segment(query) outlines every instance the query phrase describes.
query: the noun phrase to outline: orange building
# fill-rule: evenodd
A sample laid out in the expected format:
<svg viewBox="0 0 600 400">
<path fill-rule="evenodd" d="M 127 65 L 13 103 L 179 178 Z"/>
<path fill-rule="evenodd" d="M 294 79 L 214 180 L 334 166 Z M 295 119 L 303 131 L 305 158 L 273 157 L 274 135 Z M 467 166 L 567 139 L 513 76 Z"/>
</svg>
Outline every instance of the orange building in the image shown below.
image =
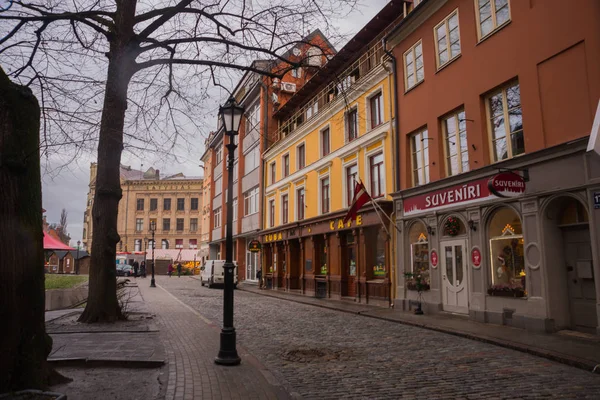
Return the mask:
<svg viewBox="0 0 600 400">
<path fill-rule="evenodd" d="M 444 311 L 466 314 L 475 320 L 545 331 L 569 329 L 598 333 L 600 281 L 600 156 L 585 152 L 600 94 L 600 1 L 584 0 L 568 3 L 556 0 L 532 1 L 504 0 L 422 0 L 384 40 L 397 61 L 399 191 L 394 194 L 397 224 L 402 232 L 398 237 L 398 278 L 396 284 L 396 306 L 414 308 L 419 280 L 427 290 L 423 292 L 424 309 L 431 312 Z"/>
</svg>

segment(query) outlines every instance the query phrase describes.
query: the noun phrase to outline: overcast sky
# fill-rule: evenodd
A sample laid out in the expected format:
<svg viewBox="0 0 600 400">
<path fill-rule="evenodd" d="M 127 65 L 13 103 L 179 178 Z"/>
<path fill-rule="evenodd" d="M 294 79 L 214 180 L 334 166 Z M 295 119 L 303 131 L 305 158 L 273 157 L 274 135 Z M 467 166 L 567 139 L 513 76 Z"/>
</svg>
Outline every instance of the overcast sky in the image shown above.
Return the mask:
<svg viewBox="0 0 600 400">
<path fill-rule="evenodd" d="M 64 207 L 68 213 L 68 232 L 71 237 L 71 245 L 76 247 L 76 242 L 82 238 L 83 220 L 89 181 L 89 168 L 90 162 L 95 161 L 95 155 L 83 155 L 74 162 L 56 171 L 55 166 L 60 164 L 60 160 L 42 160 L 43 206 L 46 210 L 47 221 L 52 224 L 59 221 L 61 211 Z M 133 154 L 129 152 L 124 152 L 122 158 L 122 165 L 130 165 L 135 169 L 146 169 L 153 167 L 161 170 L 161 175 L 171 174 L 181 172 L 188 176 L 201 176 L 203 172 L 199 165 L 199 159 L 204 149 L 204 139 L 211 129 L 206 132 L 199 132 L 192 140 L 192 147 L 180 147 L 175 149 L 179 162 L 170 161 L 166 162 L 164 156 L 151 153 L 147 154 Z M 375 14 L 381 10 L 388 0 L 368 0 L 349 16 L 332 22 L 339 30 L 350 38 L 372 18 Z M 216 121 L 216 110 L 220 101 L 227 96 L 222 90 L 215 90 L 213 110 L 213 115 L 206 116 L 208 120 Z M 238 82 L 230 82 L 232 88 Z"/>
</svg>

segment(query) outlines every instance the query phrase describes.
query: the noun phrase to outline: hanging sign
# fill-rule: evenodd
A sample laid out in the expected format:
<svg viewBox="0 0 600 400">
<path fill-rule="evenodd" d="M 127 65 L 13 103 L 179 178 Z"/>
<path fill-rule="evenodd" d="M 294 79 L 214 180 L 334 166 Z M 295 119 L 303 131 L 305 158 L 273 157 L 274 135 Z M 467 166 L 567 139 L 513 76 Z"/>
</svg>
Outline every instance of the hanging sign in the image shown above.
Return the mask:
<svg viewBox="0 0 600 400">
<path fill-rule="evenodd" d="M 481 254 L 479 249 L 475 247 L 476 248 L 473 248 L 471 253 L 472 261 L 474 267 L 479 267 L 481 264 Z"/>
<path fill-rule="evenodd" d="M 437 267 L 438 263 L 438 256 L 436 251 L 432 249 L 430 257 L 431 263 L 433 267 Z"/>
<path fill-rule="evenodd" d="M 525 182 L 522 176 L 513 172 L 503 172 L 490 178 L 488 182 L 488 188 L 491 193 L 498 197 L 507 198 L 517 197 L 521 195 L 525 192 Z"/>
<path fill-rule="evenodd" d="M 255 253 L 260 251 L 261 249 L 261 245 L 260 241 L 257 240 L 253 240 L 249 242 L 248 246 L 248 250 L 251 252 Z"/>
<path fill-rule="evenodd" d="M 600 209 L 600 192 L 595 192 L 593 193 L 594 201 L 594 209 Z"/>
</svg>

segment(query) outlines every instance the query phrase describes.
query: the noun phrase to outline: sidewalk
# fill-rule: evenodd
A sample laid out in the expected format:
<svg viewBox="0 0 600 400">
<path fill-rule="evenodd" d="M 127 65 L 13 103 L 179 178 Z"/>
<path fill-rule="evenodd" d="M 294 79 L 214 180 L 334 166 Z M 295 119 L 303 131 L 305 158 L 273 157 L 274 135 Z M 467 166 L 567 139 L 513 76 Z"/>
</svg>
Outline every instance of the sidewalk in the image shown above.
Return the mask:
<svg viewBox="0 0 600 400">
<path fill-rule="evenodd" d="M 597 367 L 595 372 L 600 373 L 600 338 L 594 337 L 554 334 L 534 333 L 517 328 L 476 322 L 463 317 L 445 313 L 426 315 L 416 315 L 398 310 L 373 306 L 346 301 L 316 298 L 275 290 L 259 290 L 256 285 L 246 284 L 239 284 L 238 289 L 257 294 L 344 312 L 410 325 L 485 342 L 546 358 L 589 371 L 593 371 Z"/>
<path fill-rule="evenodd" d="M 161 277 L 157 277 L 157 288 L 151 288 L 146 285 L 140 285 L 141 293 L 146 305 L 156 316 L 156 323 L 160 331 L 160 336 L 165 346 L 168 363 L 168 373 L 166 395 L 166 400 L 177 399 L 285 399 L 290 397 L 263 365 L 244 349 L 238 346 L 238 353 L 242 359 L 242 364 L 234 367 L 226 367 L 215 365 L 214 359 L 218 352 L 220 340 L 220 328 L 180 301 L 160 286 Z"/>
</svg>

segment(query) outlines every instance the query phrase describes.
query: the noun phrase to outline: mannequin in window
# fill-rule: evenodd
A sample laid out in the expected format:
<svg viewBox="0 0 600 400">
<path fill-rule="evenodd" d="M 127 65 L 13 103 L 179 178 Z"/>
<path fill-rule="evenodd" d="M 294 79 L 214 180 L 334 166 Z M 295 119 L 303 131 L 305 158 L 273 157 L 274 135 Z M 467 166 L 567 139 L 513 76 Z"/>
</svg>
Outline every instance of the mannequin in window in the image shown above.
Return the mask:
<svg viewBox="0 0 600 400">
<path fill-rule="evenodd" d="M 500 265 L 497 270 L 497 283 L 502 284 L 508 284 L 510 281 L 510 275 L 509 270 L 506 264 L 506 258 L 505 254 L 502 254 L 497 257 L 497 261 L 498 260 Z"/>
</svg>

